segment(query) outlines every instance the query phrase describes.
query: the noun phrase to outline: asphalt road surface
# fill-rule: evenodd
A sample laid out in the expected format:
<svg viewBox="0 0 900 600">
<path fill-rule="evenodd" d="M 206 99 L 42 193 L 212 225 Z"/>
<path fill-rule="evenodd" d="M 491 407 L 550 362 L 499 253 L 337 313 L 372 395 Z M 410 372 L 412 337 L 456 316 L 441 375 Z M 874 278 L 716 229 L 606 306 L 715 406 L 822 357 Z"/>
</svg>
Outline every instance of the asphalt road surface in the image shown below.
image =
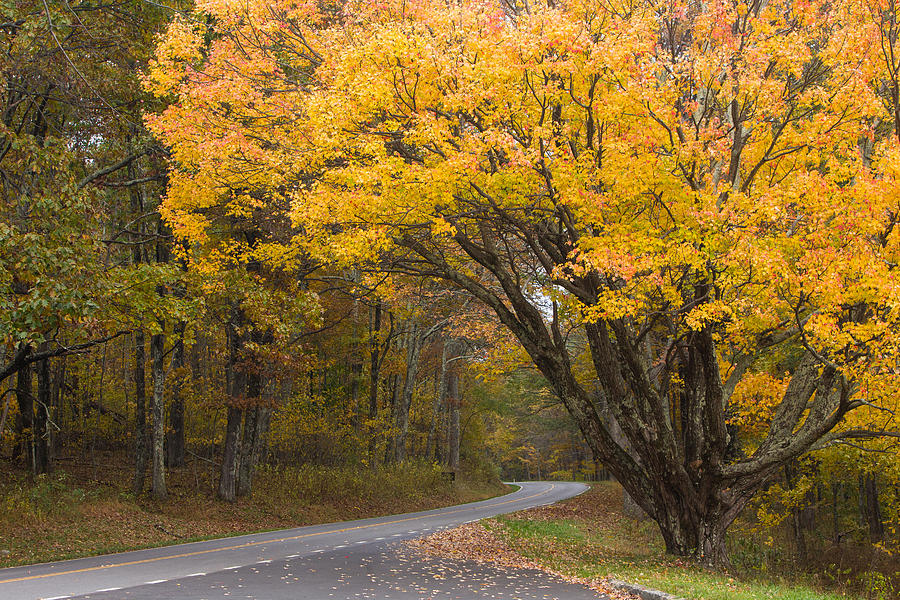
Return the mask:
<svg viewBox="0 0 900 600">
<path fill-rule="evenodd" d="M 29 600 L 210 599 L 298 600 L 365 599 L 417 600 L 460 599 L 583 600 L 599 598 L 598 594 L 582 586 L 567 583 L 537 571 L 495 567 L 472 562 L 426 558 L 396 543 L 476 520 L 562 500 L 583 492 L 587 487 L 577 483 L 522 482 L 518 491 L 493 499 L 429 511 L 284 530 L 109 555 L 19 567 L 0 569 L 0 600 Z"/>
</svg>

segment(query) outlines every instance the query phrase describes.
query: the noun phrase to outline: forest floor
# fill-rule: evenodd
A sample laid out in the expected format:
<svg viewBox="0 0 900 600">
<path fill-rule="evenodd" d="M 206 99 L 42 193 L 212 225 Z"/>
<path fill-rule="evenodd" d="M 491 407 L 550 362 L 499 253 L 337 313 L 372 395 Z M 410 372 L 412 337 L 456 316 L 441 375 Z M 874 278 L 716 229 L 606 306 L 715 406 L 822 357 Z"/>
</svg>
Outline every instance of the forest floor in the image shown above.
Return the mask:
<svg viewBox="0 0 900 600">
<path fill-rule="evenodd" d="M 464 476 L 451 484 L 431 464 L 405 463 L 404 469 L 386 468 L 374 472 L 358 468 L 331 467 L 263 468 L 256 472 L 253 495 L 230 505 L 214 499 L 215 474 L 209 465 L 194 464 L 168 472 L 168 500 L 156 503 L 145 494 L 136 498 L 131 489 L 132 472 L 123 456 L 110 453 L 96 456 L 93 461 L 60 460 L 55 473 L 32 480 L 26 473 L 0 462 L 0 567 L 36 563 L 277 529 L 431 509 L 500 495 L 508 490 L 498 482 L 475 481 Z"/>
<path fill-rule="evenodd" d="M 835 600 L 839 598 L 896 598 L 891 589 L 882 592 L 863 582 L 842 585 L 831 591 L 824 591 L 820 581 L 796 573 L 783 575 L 753 572 L 714 573 L 665 554 L 661 537 L 652 521 L 636 521 L 622 514 L 622 489 L 616 483 L 594 484 L 589 492 L 556 504 L 505 515 L 434 534 L 408 544 L 428 554 L 450 558 L 465 558 L 514 566 L 536 567 L 588 585 L 600 591 L 609 589 L 609 578 L 627 581 L 693 600 Z"/>
</svg>

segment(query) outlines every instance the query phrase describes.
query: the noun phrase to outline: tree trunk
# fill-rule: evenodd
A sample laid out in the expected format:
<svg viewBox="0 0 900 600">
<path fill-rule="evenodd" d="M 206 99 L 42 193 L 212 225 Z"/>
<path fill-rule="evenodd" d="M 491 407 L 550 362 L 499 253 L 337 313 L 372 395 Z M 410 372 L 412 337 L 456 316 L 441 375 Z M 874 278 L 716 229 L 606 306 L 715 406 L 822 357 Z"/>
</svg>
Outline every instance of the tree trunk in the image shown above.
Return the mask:
<svg viewBox="0 0 900 600">
<path fill-rule="evenodd" d="M 459 373 L 458 364 L 454 363 L 449 369 L 447 377 L 447 402 L 449 413 L 448 466 L 450 470 L 457 471 L 460 466 L 460 408 L 459 385 Z"/>
<path fill-rule="evenodd" d="M 218 497 L 225 502 L 235 502 L 237 495 L 237 480 L 241 450 L 241 426 L 243 414 L 243 403 L 246 392 L 246 370 L 239 364 L 242 357 L 243 341 L 240 327 L 243 323 L 243 315 L 239 307 L 234 305 L 230 321 L 226 325 L 226 334 L 228 346 L 228 355 L 226 363 L 226 384 L 228 395 L 228 406 L 226 432 L 218 491 Z"/>
<path fill-rule="evenodd" d="M 801 506 L 794 505 L 790 507 L 791 530 L 794 541 L 795 553 L 796 562 L 800 565 L 806 565 L 808 560 L 808 555 L 805 534 L 801 521 Z M 794 474 L 792 464 L 786 464 L 784 467 L 785 480 L 788 490 L 793 490 L 794 486 Z"/>
<path fill-rule="evenodd" d="M 249 496 L 252 492 L 252 484 L 254 472 L 259 460 L 262 449 L 264 431 L 267 426 L 267 417 L 263 403 L 263 384 L 262 375 L 263 365 L 258 354 L 252 356 L 252 361 L 245 360 L 246 370 L 246 397 L 244 423 L 236 492 L 238 496 Z M 273 335 L 254 328 L 251 334 L 253 343 L 258 347 L 263 344 L 270 344 L 273 340 Z"/>
<path fill-rule="evenodd" d="M 840 522 L 839 499 L 842 488 L 842 483 L 835 481 L 831 482 L 832 502 L 832 531 L 833 533 L 832 540 L 835 545 L 839 545 L 842 540 L 842 535 L 840 527 Z"/>
<path fill-rule="evenodd" d="M 176 375 L 172 388 L 172 399 L 169 414 L 169 422 L 170 432 L 167 439 L 167 462 L 170 469 L 184 466 L 185 460 L 184 399 L 182 389 L 186 375 L 184 371 L 185 364 L 184 335 L 186 323 L 182 321 L 175 325 L 175 343 L 172 353 L 172 367 Z"/>
<path fill-rule="evenodd" d="M 354 343 L 351 349 L 351 360 L 349 368 L 349 395 L 352 408 L 352 415 L 353 427 L 356 432 L 360 432 L 363 418 L 363 413 L 360 396 L 362 372 L 363 372 L 363 358 L 360 354 L 358 345 Z"/>
<path fill-rule="evenodd" d="M 228 406 L 226 432 L 223 457 L 218 490 L 219 499 L 228 502 L 236 502 L 236 487 L 237 463 L 240 450 L 240 438 L 242 410 L 235 406 Z"/>
<path fill-rule="evenodd" d="M 151 337 L 150 350 L 152 366 L 152 386 L 153 390 L 151 427 L 152 465 L 151 492 L 154 499 L 163 500 L 167 497 L 165 465 L 165 395 L 164 349 L 165 339 L 165 334 L 156 334 Z"/>
<path fill-rule="evenodd" d="M 259 415 L 259 405 L 244 410 L 243 432 L 241 440 L 237 474 L 236 495 L 239 497 L 252 495 L 252 480 L 255 464 Z M 248 399 L 253 398 L 251 389 L 254 387 L 252 383 L 255 378 L 258 382 L 258 378 L 251 374 L 248 378 Z"/>
<path fill-rule="evenodd" d="M 699 551 L 695 555 L 704 566 L 717 569 L 730 566 L 726 543 L 726 530 L 729 523 L 725 524 L 720 518 L 714 516 L 701 523 Z"/>
<path fill-rule="evenodd" d="M 390 391 L 389 396 L 390 400 L 388 408 L 388 422 L 396 421 L 396 414 L 401 395 L 400 374 L 393 374 L 387 379 L 389 380 L 388 387 Z M 396 434 L 392 428 L 391 433 L 395 434 L 387 439 L 384 450 L 385 454 L 384 463 L 392 463 L 396 456 L 395 440 Z"/>
<path fill-rule="evenodd" d="M 62 391 L 65 383 L 67 368 L 67 362 L 65 357 L 61 357 L 57 362 L 57 366 L 53 375 L 52 394 L 52 407 L 51 414 L 54 422 L 59 427 L 54 427 L 53 431 L 50 437 L 49 451 L 50 453 L 50 465 L 53 469 L 55 458 L 58 454 L 61 441 L 60 431 L 68 431 L 67 423 L 61 422 L 65 417 L 65 413 L 62 404 Z"/>
<path fill-rule="evenodd" d="M 395 405 L 396 409 L 396 421 L 395 458 L 398 463 L 406 460 L 407 450 L 407 440 L 410 408 L 415 388 L 422 341 L 417 324 L 412 323 L 408 338 L 406 365 L 406 374 L 403 388 L 399 403 Z"/>
<path fill-rule="evenodd" d="M 862 514 L 869 533 L 869 538 L 872 543 L 876 543 L 882 541 L 885 535 L 882 513 L 879 500 L 876 476 L 870 472 L 859 476 L 859 482 L 860 504 Z"/>
<path fill-rule="evenodd" d="M 370 328 L 370 360 L 368 408 L 369 423 L 367 428 L 369 439 L 368 453 L 370 468 L 375 469 L 377 464 L 378 390 L 380 378 L 381 354 L 381 342 L 380 337 L 382 321 L 382 306 L 379 299 L 372 310 L 372 318 Z"/>
<path fill-rule="evenodd" d="M 50 454 L 52 429 L 50 423 L 50 409 L 52 402 L 50 365 L 48 359 L 43 359 L 37 365 L 37 402 L 35 406 L 34 428 L 35 444 L 33 474 L 49 473 L 51 469 Z M 45 349 L 50 348 L 45 343 Z"/>
<path fill-rule="evenodd" d="M 440 414 L 446 400 L 447 390 L 447 383 L 449 352 L 449 340 L 445 339 L 442 345 L 442 353 L 439 376 L 438 377 L 438 388 L 433 403 L 431 419 L 426 445 L 426 455 L 428 459 L 436 462 L 438 461 L 437 440 L 437 435 L 438 423 L 440 420 Z"/>
<path fill-rule="evenodd" d="M 135 423 L 134 428 L 135 450 L 135 469 L 132 488 L 135 495 L 140 495 L 143 491 L 145 482 L 148 453 L 146 406 L 145 357 L 145 337 L 142 329 L 136 329 L 134 336 L 134 357 L 135 361 L 133 373 L 133 380 L 135 387 Z"/>
<path fill-rule="evenodd" d="M 26 364 L 20 368 L 17 374 L 16 395 L 18 405 L 19 415 L 17 422 L 17 429 L 25 465 L 33 474 L 35 471 L 34 416 L 34 399 L 32 389 L 32 364 Z"/>
<path fill-rule="evenodd" d="M 262 407 L 258 418 L 257 437 L 257 450 L 256 464 L 266 464 L 269 451 L 268 435 L 271 419 L 272 409 L 269 407 Z"/>
</svg>

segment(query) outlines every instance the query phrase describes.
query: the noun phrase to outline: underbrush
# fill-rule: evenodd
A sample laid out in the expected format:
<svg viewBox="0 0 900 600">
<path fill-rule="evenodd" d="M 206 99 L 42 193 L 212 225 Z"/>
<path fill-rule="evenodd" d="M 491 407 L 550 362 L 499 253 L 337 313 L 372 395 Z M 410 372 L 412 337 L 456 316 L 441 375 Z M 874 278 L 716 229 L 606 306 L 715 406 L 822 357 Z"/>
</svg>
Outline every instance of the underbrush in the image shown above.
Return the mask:
<svg viewBox="0 0 900 600">
<path fill-rule="evenodd" d="M 820 529 L 806 530 L 802 550 L 798 550 L 795 535 L 788 523 L 764 529 L 753 519 L 749 517 L 731 528 L 730 556 L 736 570 L 749 576 L 767 577 L 789 577 L 799 572 L 823 586 L 859 594 L 868 600 L 889 600 L 900 598 L 900 560 L 895 543 L 874 544 L 860 536 L 842 536 L 838 542 Z"/>
<path fill-rule="evenodd" d="M 70 515 L 77 506 L 88 498 L 87 492 L 82 488 L 72 484 L 70 477 L 65 472 L 52 475 L 40 475 L 32 482 L 23 476 L 6 478 L 0 485 L 0 519 L 5 520 L 11 518 L 17 521 L 38 522 L 57 516 Z"/>
<path fill-rule="evenodd" d="M 454 488 L 450 482 L 442 478 L 440 466 L 423 462 L 410 462 L 400 466 L 390 465 L 373 470 L 351 466 L 328 467 L 313 465 L 294 467 L 263 467 L 259 471 L 260 490 L 265 497 L 274 499 L 280 503 L 296 503 L 302 505 L 316 504 L 326 502 L 330 504 L 354 503 L 358 505 L 382 503 L 386 497 L 402 503 L 419 501 L 434 494 L 451 494 Z"/>
<path fill-rule="evenodd" d="M 762 574 L 745 570 L 721 573 L 705 570 L 688 561 L 666 555 L 661 537 L 652 521 L 635 521 L 622 515 L 622 489 L 615 483 L 599 483 L 589 492 L 559 504 L 498 517 L 487 525 L 501 535 L 514 551 L 528 559 L 557 571 L 588 579 L 608 577 L 629 581 L 695 600 L 833 600 L 855 596 L 856 589 L 848 588 L 826 591 L 814 579 L 795 574 L 789 576 L 771 573 Z"/>
<path fill-rule="evenodd" d="M 80 468 L 72 461 L 54 474 L 31 479 L 26 473 L 0 467 L 0 567 L 62 559 L 275 529 L 430 509 L 495 496 L 506 491 L 501 483 L 463 479 L 451 483 L 441 474 L 441 467 L 418 461 L 373 470 L 360 467 L 329 467 L 313 466 L 260 468 L 255 476 L 253 495 L 228 505 L 214 498 L 214 476 L 189 467 L 171 470 L 168 477 L 169 497 L 165 502 L 154 502 L 144 495 L 135 497 L 130 488 L 130 472 L 123 457 L 109 455 L 110 469 Z"/>
</svg>

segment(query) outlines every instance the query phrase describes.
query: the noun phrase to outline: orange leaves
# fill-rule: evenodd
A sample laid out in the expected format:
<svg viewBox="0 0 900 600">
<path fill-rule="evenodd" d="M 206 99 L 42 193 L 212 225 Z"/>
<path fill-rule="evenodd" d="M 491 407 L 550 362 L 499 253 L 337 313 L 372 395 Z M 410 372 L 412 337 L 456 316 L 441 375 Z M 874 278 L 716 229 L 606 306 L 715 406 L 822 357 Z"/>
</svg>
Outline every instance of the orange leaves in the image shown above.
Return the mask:
<svg viewBox="0 0 900 600">
<path fill-rule="evenodd" d="M 458 240 L 495 238 L 527 293 L 554 299 L 577 319 L 658 318 L 659 335 L 677 338 L 708 326 L 725 348 L 748 350 L 758 337 L 805 325 L 803 341 L 856 375 L 862 362 L 882 369 L 896 358 L 899 250 L 897 183 L 900 172 L 891 88 L 896 72 L 881 46 L 886 22 L 857 0 L 694 3 L 675 0 L 662 5 L 581 1 L 531 3 L 529 11 L 500 10 L 498 2 L 425 0 L 345 3 L 337 10 L 311 3 L 208 0 L 199 6 L 212 16 L 210 33 L 179 20 L 162 39 L 147 84 L 155 93 L 175 97 L 173 106 L 148 122 L 173 150 L 175 166 L 163 212 L 177 234 L 201 246 L 220 244 L 222 230 L 264 218 L 279 223 L 281 238 L 253 256 L 281 266 L 302 250 L 322 261 L 377 264 L 406 236 L 416 237 L 447 267 L 485 287 L 498 286 L 471 258 L 490 245 L 462 248 Z M 251 249 L 223 245 L 208 260 L 250 260 Z M 600 289 L 589 297 L 570 296 L 564 284 L 595 279 Z M 775 383 L 750 379 L 769 408 Z M 695 298 L 694 286 L 711 291 Z M 554 246 L 539 257 L 538 245 Z"/>
</svg>

